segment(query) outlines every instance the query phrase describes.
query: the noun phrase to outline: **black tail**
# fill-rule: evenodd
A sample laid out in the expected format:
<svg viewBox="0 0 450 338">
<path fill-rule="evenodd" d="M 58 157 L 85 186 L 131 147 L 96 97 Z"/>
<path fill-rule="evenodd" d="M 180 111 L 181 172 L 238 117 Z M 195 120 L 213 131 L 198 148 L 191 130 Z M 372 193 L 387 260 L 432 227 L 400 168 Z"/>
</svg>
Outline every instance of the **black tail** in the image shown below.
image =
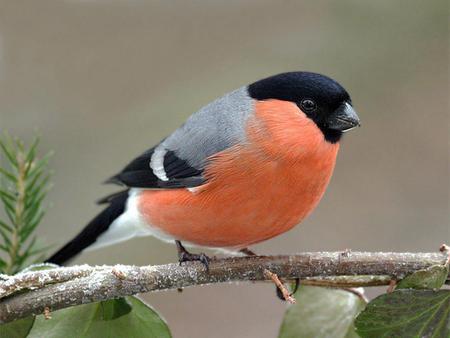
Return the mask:
<svg viewBox="0 0 450 338">
<path fill-rule="evenodd" d="M 98 237 L 109 228 L 112 222 L 124 212 L 127 198 L 128 198 L 128 190 L 111 195 L 99 202 L 102 203 L 109 203 L 109 206 L 100 213 L 73 239 L 48 259 L 45 262 L 61 265 L 73 258 L 82 251 L 95 242 Z"/>
</svg>

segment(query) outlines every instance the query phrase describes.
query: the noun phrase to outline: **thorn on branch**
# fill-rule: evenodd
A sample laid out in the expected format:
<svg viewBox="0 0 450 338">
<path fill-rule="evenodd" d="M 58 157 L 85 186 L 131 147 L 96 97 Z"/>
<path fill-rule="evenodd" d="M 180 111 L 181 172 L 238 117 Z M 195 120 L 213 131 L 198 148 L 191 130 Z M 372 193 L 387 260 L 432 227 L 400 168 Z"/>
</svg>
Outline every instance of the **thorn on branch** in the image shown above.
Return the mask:
<svg viewBox="0 0 450 338">
<path fill-rule="evenodd" d="M 112 274 L 117 278 L 121 280 L 125 280 L 127 277 L 127 276 L 124 272 L 120 270 L 115 267 L 112 270 Z"/>
<path fill-rule="evenodd" d="M 394 290 L 397 284 L 397 281 L 395 279 L 391 279 L 391 282 L 390 280 L 389 285 L 386 292 L 388 293 L 392 293 Z"/>
<path fill-rule="evenodd" d="M 448 245 L 444 244 L 442 244 L 439 249 L 440 251 L 441 252 L 447 255 L 447 259 L 445 263 L 443 264 L 445 265 L 449 265 L 450 263 L 450 247 Z"/>
<path fill-rule="evenodd" d="M 296 302 L 295 298 L 291 296 L 288 290 L 285 285 L 281 282 L 277 274 L 273 273 L 267 269 L 265 269 L 264 272 L 265 277 L 272 280 L 279 290 L 283 296 L 285 300 L 286 301 L 291 304 L 295 304 Z"/>
<path fill-rule="evenodd" d="M 365 296 L 364 289 L 365 288 L 360 287 L 358 288 L 343 288 L 343 290 L 350 292 L 354 294 L 358 297 L 366 304 L 370 303 L 369 302 L 369 299 Z"/>
<path fill-rule="evenodd" d="M 351 249 L 346 248 L 342 253 L 341 251 L 341 256 L 346 258 L 350 256 L 351 252 L 352 252 Z"/>
<path fill-rule="evenodd" d="M 52 318 L 51 315 L 51 311 L 49 307 L 47 305 L 44 309 L 43 315 L 44 315 L 45 320 L 48 320 Z"/>
</svg>

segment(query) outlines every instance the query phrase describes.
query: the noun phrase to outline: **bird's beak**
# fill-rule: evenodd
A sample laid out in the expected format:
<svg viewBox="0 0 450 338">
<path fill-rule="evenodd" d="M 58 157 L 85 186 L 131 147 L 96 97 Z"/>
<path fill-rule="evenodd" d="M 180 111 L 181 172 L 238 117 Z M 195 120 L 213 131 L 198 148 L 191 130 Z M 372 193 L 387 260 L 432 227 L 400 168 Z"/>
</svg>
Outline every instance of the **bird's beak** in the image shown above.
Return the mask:
<svg viewBox="0 0 450 338">
<path fill-rule="evenodd" d="M 329 116 L 327 120 L 327 124 L 328 128 L 345 132 L 350 130 L 360 125 L 360 121 L 358 116 L 356 112 L 353 108 L 348 102 L 344 102 Z"/>
</svg>

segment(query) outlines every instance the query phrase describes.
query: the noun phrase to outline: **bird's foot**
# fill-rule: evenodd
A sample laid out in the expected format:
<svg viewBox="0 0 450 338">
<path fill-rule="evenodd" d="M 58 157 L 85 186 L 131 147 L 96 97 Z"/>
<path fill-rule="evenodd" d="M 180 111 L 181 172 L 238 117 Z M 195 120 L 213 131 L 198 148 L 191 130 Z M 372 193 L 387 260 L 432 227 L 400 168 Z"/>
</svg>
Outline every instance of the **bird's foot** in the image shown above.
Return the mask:
<svg viewBox="0 0 450 338">
<path fill-rule="evenodd" d="M 209 270 L 209 258 L 206 254 L 202 253 L 198 254 L 192 254 L 188 252 L 183 252 L 179 254 L 179 260 L 180 266 L 183 262 L 194 261 L 198 261 L 202 263 L 205 266 L 206 270 Z"/>
<path fill-rule="evenodd" d="M 180 266 L 183 262 L 194 261 L 198 261 L 202 263 L 205 267 L 208 272 L 209 269 L 209 263 L 210 259 L 207 255 L 203 253 L 197 254 L 193 254 L 187 251 L 181 243 L 181 242 L 177 240 L 176 243 L 178 252 L 179 262 Z"/>
</svg>

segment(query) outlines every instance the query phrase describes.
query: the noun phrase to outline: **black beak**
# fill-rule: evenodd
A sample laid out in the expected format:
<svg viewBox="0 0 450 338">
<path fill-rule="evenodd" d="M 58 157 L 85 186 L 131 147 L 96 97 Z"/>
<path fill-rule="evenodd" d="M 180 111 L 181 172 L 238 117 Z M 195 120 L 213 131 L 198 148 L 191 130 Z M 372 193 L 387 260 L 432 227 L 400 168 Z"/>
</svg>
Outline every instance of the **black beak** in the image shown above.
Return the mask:
<svg viewBox="0 0 450 338">
<path fill-rule="evenodd" d="M 360 125 L 360 121 L 358 116 L 356 112 L 350 104 L 346 102 L 344 102 L 328 117 L 327 122 L 327 127 L 330 129 L 339 130 L 345 132 L 350 130 Z"/>
</svg>

